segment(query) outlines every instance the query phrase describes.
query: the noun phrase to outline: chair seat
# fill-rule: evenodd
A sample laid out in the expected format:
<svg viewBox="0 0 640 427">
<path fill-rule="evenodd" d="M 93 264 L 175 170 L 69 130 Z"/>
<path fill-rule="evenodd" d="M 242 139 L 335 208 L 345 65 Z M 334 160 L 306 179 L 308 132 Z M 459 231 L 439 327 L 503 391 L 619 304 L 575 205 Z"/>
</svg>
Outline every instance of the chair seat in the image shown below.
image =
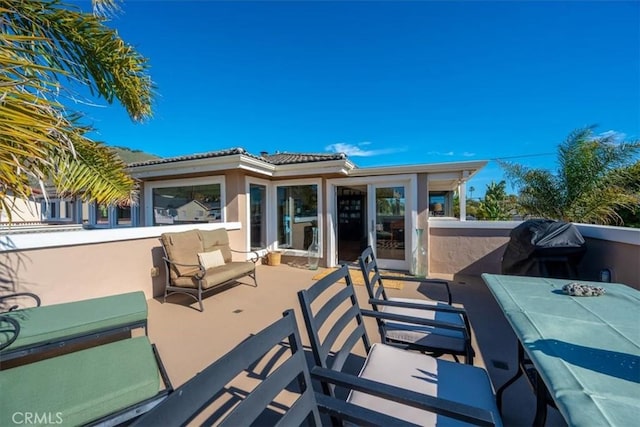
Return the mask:
<svg viewBox="0 0 640 427">
<path fill-rule="evenodd" d="M 386 335 L 388 339 L 401 342 L 417 344 L 424 347 L 447 348 L 462 351 L 465 347 L 464 334 L 460 331 L 395 321 L 383 320 L 385 325 Z M 455 313 L 439 312 L 431 310 L 423 310 L 380 305 L 378 309 L 382 312 L 433 320 L 464 326 L 464 321 L 461 315 Z M 414 299 L 398 298 L 389 298 L 389 301 L 410 303 L 428 306 L 435 306 L 450 307 L 444 302 Z"/>
<path fill-rule="evenodd" d="M 500 416 L 495 402 L 492 384 L 485 370 L 474 366 L 433 358 L 420 353 L 410 352 L 387 345 L 377 343 L 372 346 L 359 375 L 360 377 L 392 385 L 417 392 L 485 409 L 493 413 L 497 426 L 501 425 Z M 419 425 L 442 426 L 457 426 L 466 424 L 457 420 L 352 390 L 347 400 L 352 403 L 378 411 Z"/>
<path fill-rule="evenodd" d="M 255 270 L 255 264 L 250 261 L 232 261 L 223 265 L 208 269 L 202 283 L 203 289 L 208 289 L 235 279 L 238 279 L 251 273 Z M 198 269 L 191 274 L 182 276 L 172 280 L 172 286 L 197 289 L 200 284 L 196 274 L 201 271 Z"/>
<path fill-rule="evenodd" d="M 233 280 L 246 275 L 254 271 L 255 269 L 255 263 L 248 261 L 233 261 L 227 263 L 224 265 L 207 270 L 205 278 L 206 285 L 204 285 L 205 289 L 215 286 L 226 281 Z"/>
</svg>

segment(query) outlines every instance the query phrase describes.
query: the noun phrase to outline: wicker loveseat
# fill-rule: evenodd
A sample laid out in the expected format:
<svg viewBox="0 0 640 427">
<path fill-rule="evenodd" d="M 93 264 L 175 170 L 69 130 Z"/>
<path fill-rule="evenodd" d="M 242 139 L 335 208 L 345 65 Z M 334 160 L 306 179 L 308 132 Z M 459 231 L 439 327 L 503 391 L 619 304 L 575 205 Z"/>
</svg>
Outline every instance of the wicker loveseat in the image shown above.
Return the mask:
<svg viewBox="0 0 640 427">
<path fill-rule="evenodd" d="M 250 277 L 256 286 L 255 264 L 259 259 L 259 254 L 254 251 L 247 252 L 230 249 L 229 239 L 226 229 L 206 230 L 195 229 L 182 232 L 162 233 L 161 240 L 165 255 L 166 281 L 164 301 L 169 294 L 178 293 L 189 295 L 199 302 L 200 311 L 204 310 L 202 301 L 203 293 L 246 276 Z M 242 261 L 232 261 L 232 252 L 251 254 L 250 260 Z"/>
</svg>

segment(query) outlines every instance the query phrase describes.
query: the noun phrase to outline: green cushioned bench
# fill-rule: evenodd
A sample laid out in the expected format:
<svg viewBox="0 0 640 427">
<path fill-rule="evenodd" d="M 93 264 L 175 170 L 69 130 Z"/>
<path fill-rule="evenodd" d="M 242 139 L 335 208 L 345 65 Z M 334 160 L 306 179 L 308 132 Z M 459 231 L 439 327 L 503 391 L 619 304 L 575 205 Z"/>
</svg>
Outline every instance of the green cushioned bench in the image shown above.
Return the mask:
<svg viewBox="0 0 640 427">
<path fill-rule="evenodd" d="M 0 361 L 5 361 L 82 341 L 89 340 L 129 331 L 135 328 L 147 328 L 147 305 L 145 296 L 142 291 L 128 293 L 67 303 L 29 308 L 2 313 L 2 317 L 14 319 L 19 325 L 19 334 L 13 343 L 0 350 Z M 0 332 L 0 344 L 8 342 L 10 337 L 8 332 Z"/>
<path fill-rule="evenodd" d="M 2 395 L 0 402 L 0 425 L 7 426 L 25 424 L 25 416 L 31 416 L 29 425 L 40 424 L 83 425 L 97 421 L 104 422 L 106 417 L 112 421 L 105 425 L 117 424 L 147 411 L 164 399 L 171 389 L 160 359 L 146 336 L 139 336 L 79 351 L 0 371 L 0 388 Z M 164 390 L 160 388 L 160 374 L 165 382 Z"/>
</svg>

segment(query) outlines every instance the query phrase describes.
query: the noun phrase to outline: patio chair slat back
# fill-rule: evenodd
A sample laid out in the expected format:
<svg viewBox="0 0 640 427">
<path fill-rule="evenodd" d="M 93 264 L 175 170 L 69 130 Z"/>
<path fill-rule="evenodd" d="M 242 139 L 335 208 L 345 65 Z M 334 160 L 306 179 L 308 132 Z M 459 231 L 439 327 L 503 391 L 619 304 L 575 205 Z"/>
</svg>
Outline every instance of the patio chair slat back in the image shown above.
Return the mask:
<svg viewBox="0 0 640 427">
<path fill-rule="evenodd" d="M 344 265 L 334 273 L 322 279 L 309 288 L 298 292 L 304 320 L 312 342 L 314 358 L 317 365 L 337 370 L 341 370 L 348 356 L 357 344 L 361 340 L 367 353 L 371 347 L 362 318 L 355 294 L 353 284 L 350 279 L 348 267 Z M 334 294 L 315 314 L 312 307 L 318 297 L 330 288 Z M 325 336 L 321 337 L 320 332 L 324 325 L 329 318 L 334 323 Z M 344 330 L 352 329 L 345 337 Z M 337 342 L 342 337 L 343 341 Z"/>
<path fill-rule="evenodd" d="M 293 311 L 289 309 L 282 318 L 241 343 L 180 387 L 160 405 L 136 421 L 135 425 L 153 426 L 160 425 L 185 425 L 212 406 L 215 410 L 214 414 L 209 416 L 207 422 L 231 426 L 252 424 L 282 392 L 293 380 L 298 379 L 300 395 L 292 407 L 288 421 L 289 425 L 299 425 L 310 419 L 317 425 L 321 425 L 319 411 L 315 403 L 311 381 Z M 267 373 L 258 373 L 257 377 L 262 380 L 259 386 L 246 391 L 232 385 L 231 381 L 239 375 L 246 375 L 248 370 L 252 375 L 254 367 L 261 363 L 266 355 L 271 355 L 275 348 L 278 359 L 282 360 L 283 353 L 290 353 L 289 357 L 276 368 Z M 211 405 L 222 397 L 226 400 L 219 409 Z M 235 405 L 234 409 L 229 411 L 230 406 Z M 237 396 L 245 394 L 244 399 Z M 233 397 L 229 399 L 230 392 Z"/>
<path fill-rule="evenodd" d="M 359 258 L 359 262 L 366 288 L 370 298 L 388 300 L 387 296 L 373 252 L 372 247 L 368 246 L 362 253 Z M 375 305 L 373 309 L 377 309 Z"/>
<path fill-rule="evenodd" d="M 306 362 L 303 351 L 297 351 L 289 358 L 279 366 L 269 375 L 255 388 L 251 392 L 220 424 L 220 427 L 228 426 L 231 427 L 243 425 L 250 425 L 264 412 L 264 408 L 268 407 L 280 391 L 286 389 L 301 373 L 299 367 Z M 297 400 L 290 408 L 296 407 L 296 414 L 304 413 L 303 419 L 307 417 L 312 410 L 312 405 L 308 399 L 306 402 Z M 308 377 L 305 383 L 310 384 Z M 288 415 L 292 417 L 293 413 Z"/>
</svg>

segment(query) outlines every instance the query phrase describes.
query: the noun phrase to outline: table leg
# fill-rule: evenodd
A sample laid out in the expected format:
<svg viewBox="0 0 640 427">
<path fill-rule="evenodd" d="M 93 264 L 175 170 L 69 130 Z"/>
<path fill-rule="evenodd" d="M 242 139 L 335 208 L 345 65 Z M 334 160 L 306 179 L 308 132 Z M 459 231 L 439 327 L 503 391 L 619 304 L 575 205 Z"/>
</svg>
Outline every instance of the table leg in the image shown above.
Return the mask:
<svg viewBox="0 0 640 427">
<path fill-rule="evenodd" d="M 517 365 L 516 374 L 498 389 L 496 393 L 496 401 L 499 412 L 502 413 L 502 398 L 503 392 L 523 375 L 523 371 L 521 368 L 521 363 L 524 359 L 524 350 L 522 346 L 518 340 L 517 359 Z"/>
<path fill-rule="evenodd" d="M 536 408 L 535 419 L 534 417 L 533 427 L 544 426 L 546 421 L 547 411 L 547 390 L 545 385 L 541 377 L 536 370 L 535 377 Z"/>
</svg>

